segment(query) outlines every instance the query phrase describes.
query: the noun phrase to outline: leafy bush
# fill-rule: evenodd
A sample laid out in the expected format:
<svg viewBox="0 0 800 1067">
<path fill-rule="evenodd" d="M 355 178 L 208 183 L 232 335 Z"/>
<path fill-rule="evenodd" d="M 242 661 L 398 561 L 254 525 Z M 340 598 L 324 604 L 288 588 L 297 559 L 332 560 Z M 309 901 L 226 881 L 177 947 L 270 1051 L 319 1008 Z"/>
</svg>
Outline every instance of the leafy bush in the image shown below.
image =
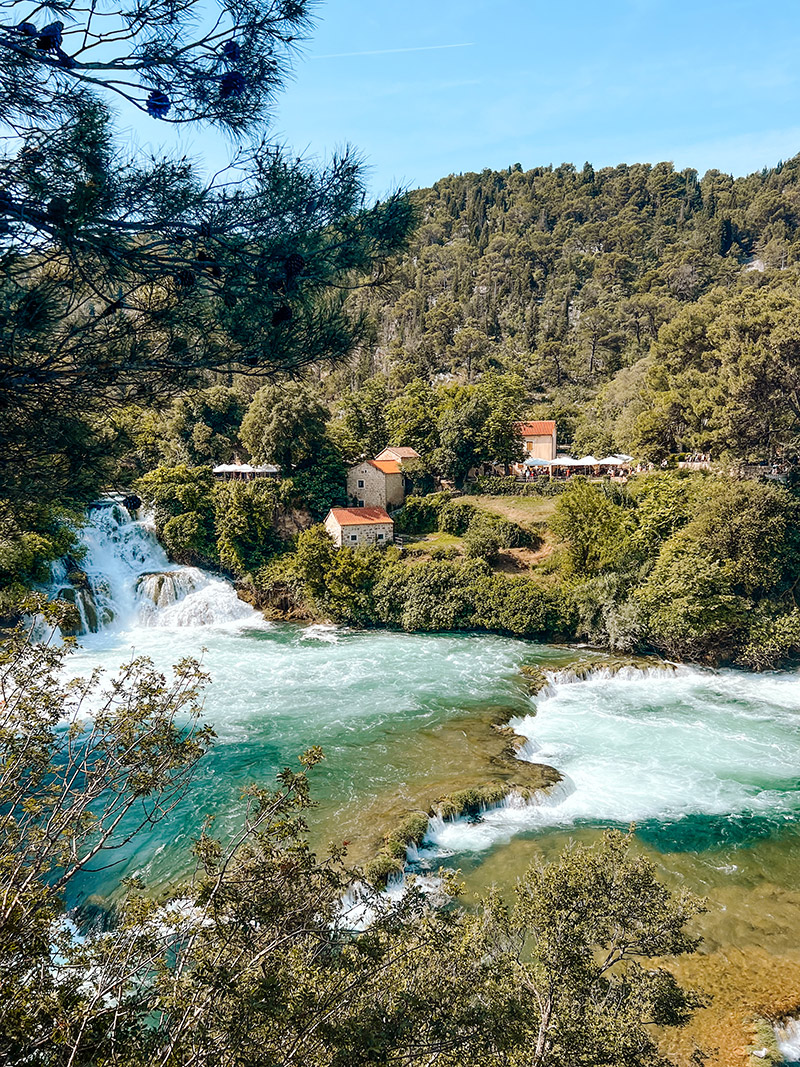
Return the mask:
<svg viewBox="0 0 800 1067">
<path fill-rule="evenodd" d="M 665 545 L 653 571 L 648 580 L 636 593 L 646 612 L 648 640 L 654 647 L 672 657 L 690 658 L 715 663 L 730 659 L 744 642 L 749 629 L 751 606 L 745 598 L 735 594 L 722 562 L 682 553 L 677 545 L 670 541 Z"/>
<path fill-rule="evenodd" d="M 176 561 L 190 565 L 213 566 L 218 560 L 215 531 L 214 477 L 209 467 L 190 467 L 180 465 L 173 467 L 159 467 L 140 478 L 135 487 L 145 504 L 154 510 L 157 533 L 169 555 Z"/>
<path fill-rule="evenodd" d="M 573 632 L 574 621 L 569 603 L 558 590 L 543 587 L 531 578 L 516 578 L 493 574 L 486 574 L 477 578 L 473 587 L 475 606 L 472 627 L 524 637 L 543 639 L 568 636 Z"/>
<path fill-rule="evenodd" d="M 512 476 L 490 476 L 479 478 L 465 487 L 464 493 L 475 495 L 501 496 L 505 495 L 520 496 L 539 496 L 546 497 L 559 495 L 568 489 L 569 483 L 561 480 L 550 480 L 544 477 L 534 481 L 521 481 Z"/>
<path fill-rule="evenodd" d="M 746 642 L 739 655 L 737 661 L 740 665 L 760 671 L 773 668 L 800 654 L 800 611 L 795 609 L 775 617 L 760 614 L 751 625 Z"/>
<path fill-rule="evenodd" d="M 475 576 L 484 572 L 485 564 L 476 561 L 466 564 L 439 560 L 416 566 L 407 566 L 399 562 L 391 562 L 383 570 L 373 592 L 376 616 L 380 622 L 410 631 L 454 631 L 472 629 L 475 610 L 473 589 Z"/>
<path fill-rule="evenodd" d="M 424 534 L 434 532 L 438 530 L 440 499 L 445 494 L 436 494 L 422 497 L 416 496 L 408 496 L 402 508 L 394 514 L 395 528 L 396 532 L 402 534 Z"/>
<path fill-rule="evenodd" d="M 438 527 L 440 531 L 458 536 L 465 534 L 474 516 L 478 514 L 478 510 L 475 505 L 460 499 L 447 501 L 438 511 Z"/>
<path fill-rule="evenodd" d="M 574 478 L 569 485 L 569 490 L 561 496 L 556 506 L 556 511 L 550 525 L 555 535 L 563 541 L 566 547 L 564 559 L 567 571 L 582 576 L 588 576 L 613 567 L 620 562 L 628 548 L 626 542 L 634 524 L 628 510 L 611 501 L 603 490 L 582 478 Z"/>
<path fill-rule="evenodd" d="M 472 559 L 477 558 L 484 559 L 490 564 L 497 560 L 501 546 L 501 540 L 496 529 L 491 524 L 473 521 L 468 528 L 464 540 L 465 552 L 467 557 Z"/>
<path fill-rule="evenodd" d="M 35 506 L 25 508 L 24 514 L 13 514 L 8 508 L 4 510 L 4 519 L 0 533 L 0 613 L 13 613 L 21 599 L 26 596 L 32 585 L 46 582 L 50 575 L 50 563 L 63 556 L 73 553 L 73 565 L 77 539 L 75 530 L 78 520 L 76 515 L 47 505 L 41 507 Z"/>
</svg>

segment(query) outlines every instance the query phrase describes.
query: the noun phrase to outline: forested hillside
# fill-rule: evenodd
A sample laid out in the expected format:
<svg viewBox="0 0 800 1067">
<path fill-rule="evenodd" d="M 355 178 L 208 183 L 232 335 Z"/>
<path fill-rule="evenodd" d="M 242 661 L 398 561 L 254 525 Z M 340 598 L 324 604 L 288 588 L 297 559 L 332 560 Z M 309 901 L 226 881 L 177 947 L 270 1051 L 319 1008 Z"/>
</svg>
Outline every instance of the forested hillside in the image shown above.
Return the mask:
<svg viewBox="0 0 800 1067">
<path fill-rule="evenodd" d="M 336 386 L 376 390 L 375 375 L 384 375 L 389 398 L 416 380 L 474 382 L 488 370 L 514 371 L 523 376 L 529 412 L 558 417 L 561 437 L 584 449 L 625 448 L 655 459 L 669 451 L 697 448 L 740 458 L 766 459 L 794 448 L 796 397 L 779 395 L 795 380 L 800 188 L 800 156 L 740 180 L 714 170 L 701 177 L 693 170 L 676 171 L 670 163 L 625 165 L 599 170 L 563 166 L 451 176 L 413 194 L 421 221 L 410 251 L 398 262 L 394 283 L 386 292 L 364 295 L 375 330 L 355 366 L 339 374 Z M 657 345 L 661 327 L 673 324 Z"/>
</svg>

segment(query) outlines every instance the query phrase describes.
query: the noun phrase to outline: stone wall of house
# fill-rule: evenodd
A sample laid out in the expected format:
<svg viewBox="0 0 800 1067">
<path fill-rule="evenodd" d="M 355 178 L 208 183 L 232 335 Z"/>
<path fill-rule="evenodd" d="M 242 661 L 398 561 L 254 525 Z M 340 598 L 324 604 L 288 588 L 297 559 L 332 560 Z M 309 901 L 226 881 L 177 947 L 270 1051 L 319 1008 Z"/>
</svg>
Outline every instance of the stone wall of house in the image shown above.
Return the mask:
<svg viewBox="0 0 800 1067">
<path fill-rule="evenodd" d="M 547 460 L 551 460 L 555 458 L 556 454 L 556 441 L 555 434 L 551 435 L 539 435 L 524 438 L 523 449 L 524 447 L 525 458 L 531 457 Z"/>
<path fill-rule="evenodd" d="M 403 474 L 399 472 L 384 475 L 385 481 L 386 506 L 389 510 L 403 506 L 405 497 L 405 480 Z"/>
<path fill-rule="evenodd" d="M 330 515 L 325 523 L 326 528 L 338 547 L 355 547 L 359 545 L 384 544 L 392 542 L 394 538 L 393 534 L 394 528 L 393 523 L 372 523 L 361 525 L 346 525 L 342 526 Z"/>
<path fill-rule="evenodd" d="M 354 506 L 378 507 L 387 508 L 387 494 L 386 475 L 380 470 L 368 463 L 364 462 L 355 466 L 348 471 L 347 484 L 348 497 Z"/>
<path fill-rule="evenodd" d="M 342 527 L 342 544 L 346 546 L 354 546 L 364 544 L 383 544 L 393 542 L 393 523 L 381 524 L 377 523 L 360 526 L 350 525 Z M 355 536 L 357 541 L 351 540 Z"/>
</svg>

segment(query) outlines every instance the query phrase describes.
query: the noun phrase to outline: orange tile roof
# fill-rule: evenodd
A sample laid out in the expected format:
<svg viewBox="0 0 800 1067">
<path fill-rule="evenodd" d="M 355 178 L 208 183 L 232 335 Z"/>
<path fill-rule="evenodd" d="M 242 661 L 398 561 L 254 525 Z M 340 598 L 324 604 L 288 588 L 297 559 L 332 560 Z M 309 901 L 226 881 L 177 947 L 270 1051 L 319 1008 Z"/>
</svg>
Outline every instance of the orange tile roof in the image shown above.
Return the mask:
<svg viewBox="0 0 800 1067">
<path fill-rule="evenodd" d="M 351 525 L 384 524 L 388 523 L 393 525 L 393 520 L 383 508 L 375 507 L 366 507 L 362 508 L 332 508 L 329 514 L 334 517 L 340 526 Z"/>
<path fill-rule="evenodd" d="M 381 471 L 385 474 L 402 474 L 400 466 L 397 460 L 369 460 L 368 463 Z"/>
<path fill-rule="evenodd" d="M 555 421 L 549 420 L 542 421 L 522 422 L 517 424 L 518 432 L 523 436 L 551 436 L 557 427 Z"/>
</svg>

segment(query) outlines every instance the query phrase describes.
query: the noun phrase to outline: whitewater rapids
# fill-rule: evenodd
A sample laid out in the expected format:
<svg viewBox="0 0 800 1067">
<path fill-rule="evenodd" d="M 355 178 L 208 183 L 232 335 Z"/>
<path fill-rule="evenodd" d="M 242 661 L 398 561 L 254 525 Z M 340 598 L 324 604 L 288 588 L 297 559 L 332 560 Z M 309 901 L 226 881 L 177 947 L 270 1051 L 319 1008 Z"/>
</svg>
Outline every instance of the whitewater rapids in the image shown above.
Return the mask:
<svg viewBox="0 0 800 1067">
<path fill-rule="evenodd" d="M 376 833 L 372 813 L 401 812 L 436 800 L 444 791 L 469 787 L 482 758 L 467 724 L 499 706 L 510 713 L 510 726 L 526 740 L 519 757 L 555 766 L 564 776 L 560 786 L 528 803 L 514 797 L 476 819 L 431 820 L 424 845 L 410 858 L 416 871 L 445 864 L 478 867 L 498 847 L 524 833 L 636 823 L 640 837 L 664 852 L 729 850 L 719 862 L 735 871 L 737 847 L 776 835 L 800 822 L 800 685 L 798 674 L 755 675 L 695 669 L 569 673 L 583 654 L 496 636 L 469 634 L 411 634 L 267 623 L 220 577 L 169 563 L 148 519 L 136 521 L 117 503 L 93 509 L 83 537 L 87 552 L 82 562 L 101 614 L 111 616 L 98 633 L 84 635 L 70 665 L 82 675 L 99 666 L 113 670 L 135 650 L 166 670 L 182 656 L 200 654 L 211 677 L 203 717 L 215 727 L 217 743 L 202 765 L 200 787 L 187 796 L 168 824 L 141 838 L 108 874 L 87 880 L 85 892 L 110 892 L 121 877 L 135 873 L 157 882 L 174 877 L 207 813 L 215 814 L 220 833 L 237 825 L 241 790 L 253 780 L 267 785 L 309 745 L 321 744 L 327 757 L 314 773 L 313 834 L 320 845 L 360 832 L 365 839 Z M 549 686 L 531 698 L 518 670 L 532 660 L 549 674 Z"/>
</svg>

